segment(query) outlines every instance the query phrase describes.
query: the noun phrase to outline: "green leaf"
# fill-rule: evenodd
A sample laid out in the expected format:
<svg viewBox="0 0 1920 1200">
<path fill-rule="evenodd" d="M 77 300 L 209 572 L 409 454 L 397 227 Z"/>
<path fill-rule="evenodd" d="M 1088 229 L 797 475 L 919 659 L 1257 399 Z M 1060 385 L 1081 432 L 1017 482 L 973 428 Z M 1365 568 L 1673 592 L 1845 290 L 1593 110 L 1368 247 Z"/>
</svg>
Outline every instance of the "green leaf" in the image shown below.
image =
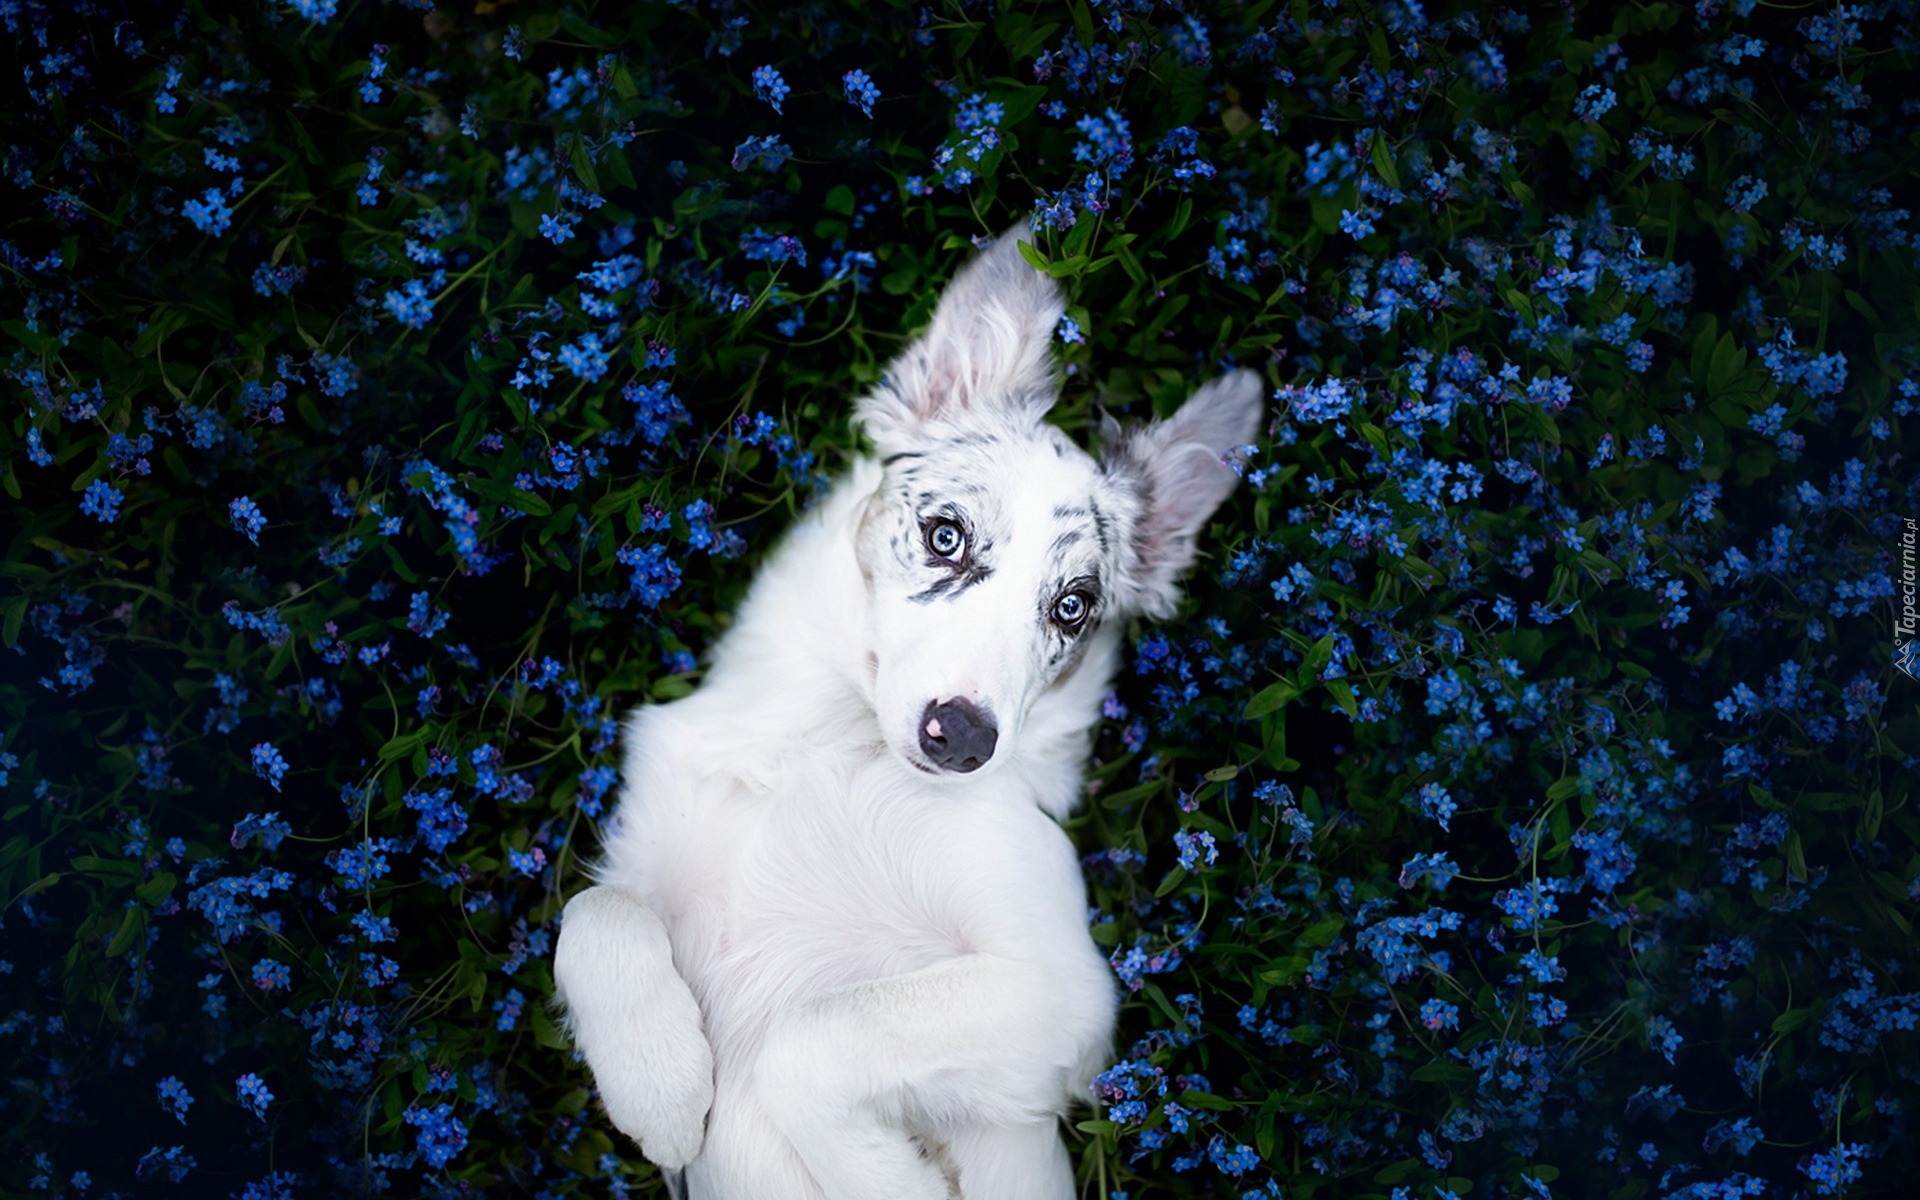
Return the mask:
<svg viewBox="0 0 1920 1200">
<path fill-rule="evenodd" d="M 1317 641 L 1309 651 L 1294 678 L 1303 688 L 1319 678 L 1320 674 L 1330 662 L 1332 658 L 1336 635 L 1330 633 L 1325 635 Z"/>
<path fill-rule="evenodd" d="M 1747 358 L 1746 350 L 1740 349 L 1731 331 L 1720 336 L 1712 352 L 1708 368 L 1707 387 L 1710 394 L 1722 393 L 1739 377 L 1745 366 Z M 1744 421 L 1744 413 L 1737 420 Z"/>
<path fill-rule="evenodd" d="M 29 605 L 29 596 L 25 593 L 20 593 L 8 599 L 0 609 L 0 642 L 10 649 L 17 645 L 20 633 Z"/>
<path fill-rule="evenodd" d="M 383 762 L 391 762 L 409 755 L 416 749 L 422 747 L 427 741 L 431 733 L 430 729 L 422 728 L 410 733 L 397 736 L 382 745 L 378 752 L 378 758 Z"/>
<path fill-rule="evenodd" d="M 1370 140 L 1370 154 L 1373 167 L 1382 180 L 1391 188 L 1399 190 L 1401 185 L 1389 144 L 1384 133 L 1376 130 Z"/>
<path fill-rule="evenodd" d="M 1785 854 L 1788 873 L 1795 881 L 1803 883 L 1808 879 L 1809 874 L 1804 852 L 1804 845 L 1798 830 L 1790 830 L 1785 840 Z"/>
<path fill-rule="evenodd" d="M 135 940 L 146 929 L 147 917 L 147 909 L 136 906 L 127 908 L 119 927 L 106 949 L 105 954 L 108 959 L 119 957 L 131 948 Z"/>
<path fill-rule="evenodd" d="M 1300 694 L 1300 690 L 1291 679 L 1282 679 L 1262 690 L 1245 707 L 1242 714 L 1246 719 L 1257 719 L 1280 709 L 1292 699 Z"/>
<path fill-rule="evenodd" d="M 52 872 L 36 880 L 14 895 L 11 899 L 16 900 L 37 894 L 55 885 L 64 875 L 60 872 Z"/>
<path fill-rule="evenodd" d="M 564 1050 L 569 1048 L 569 1043 L 552 1018 L 548 1006 L 537 1001 L 529 1001 L 529 1012 L 530 1022 L 538 1044 L 556 1050 Z"/>
<path fill-rule="evenodd" d="M 1472 1078 L 1472 1071 L 1458 1063 L 1446 1060 L 1435 1060 L 1425 1064 L 1411 1072 L 1410 1077 L 1417 1082 L 1453 1082 L 1462 1081 Z"/>
<path fill-rule="evenodd" d="M 1269 966 L 1259 971 L 1258 976 L 1262 981 L 1275 986 L 1283 986 L 1289 984 L 1302 975 L 1310 964 L 1310 960 L 1304 956 L 1292 955 L 1274 960 Z"/>
<path fill-rule="evenodd" d="M 1219 1112 L 1233 1112 L 1241 1106 L 1231 1100 L 1209 1093 L 1188 1089 L 1181 1093 L 1180 1102 L 1190 1108 Z"/>
<path fill-rule="evenodd" d="M 1816 1006 L 1808 1005 L 1785 1010 L 1773 1020 L 1770 1027 L 1773 1033 L 1789 1033 L 1808 1023 L 1815 1016 Z"/>
<path fill-rule="evenodd" d="M 90 855 L 78 855 L 69 860 L 69 865 L 76 871 L 114 881 L 130 881 L 139 877 L 142 871 L 137 863 L 120 859 L 108 859 Z"/>
<path fill-rule="evenodd" d="M 135 890 L 136 897 L 150 907 L 160 907 L 176 885 L 178 879 L 174 874 L 164 871 L 160 871 L 139 885 Z"/>
</svg>

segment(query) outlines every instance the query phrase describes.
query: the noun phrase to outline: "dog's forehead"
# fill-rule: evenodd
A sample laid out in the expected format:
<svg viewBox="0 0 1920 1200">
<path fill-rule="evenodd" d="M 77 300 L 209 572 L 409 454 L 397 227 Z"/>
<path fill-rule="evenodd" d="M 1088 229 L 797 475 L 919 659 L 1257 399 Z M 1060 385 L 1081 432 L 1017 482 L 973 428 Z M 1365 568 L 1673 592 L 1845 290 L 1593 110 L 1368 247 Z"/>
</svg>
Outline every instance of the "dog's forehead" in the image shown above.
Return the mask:
<svg viewBox="0 0 1920 1200">
<path fill-rule="evenodd" d="M 913 508 L 923 512 L 946 505 L 967 508 L 971 517 L 1005 523 L 1032 521 L 1092 521 L 1111 485 L 1096 461 L 1064 432 L 1045 424 L 1021 431 L 959 430 L 929 440 L 916 450 L 894 454 L 884 461 Z"/>
</svg>

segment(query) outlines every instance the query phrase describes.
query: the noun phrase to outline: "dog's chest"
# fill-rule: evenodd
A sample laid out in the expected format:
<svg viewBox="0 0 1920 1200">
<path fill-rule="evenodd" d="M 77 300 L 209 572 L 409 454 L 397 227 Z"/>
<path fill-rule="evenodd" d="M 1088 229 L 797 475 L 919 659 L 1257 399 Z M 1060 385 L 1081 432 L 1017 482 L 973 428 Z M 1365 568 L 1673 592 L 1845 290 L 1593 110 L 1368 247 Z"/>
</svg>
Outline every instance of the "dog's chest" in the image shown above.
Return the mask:
<svg viewBox="0 0 1920 1200">
<path fill-rule="evenodd" d="M 1018 909 L 1051 902 L 1070 926 L 1081 887 L 1064 834 L 1041 814 L 915 782 L 884 761 L 855 769 L 810 765 L 785 772 L 772 792 L 726 786 L 663 843 L 678 847 L 663 859 L 662 894 L 678 965 L 701 1004 L 716 1044 L 752 1039 L 775 1011 L 810 995 L 849 983 L 898 975 L 977 949 L 1032 921 Z"/>
</svg>

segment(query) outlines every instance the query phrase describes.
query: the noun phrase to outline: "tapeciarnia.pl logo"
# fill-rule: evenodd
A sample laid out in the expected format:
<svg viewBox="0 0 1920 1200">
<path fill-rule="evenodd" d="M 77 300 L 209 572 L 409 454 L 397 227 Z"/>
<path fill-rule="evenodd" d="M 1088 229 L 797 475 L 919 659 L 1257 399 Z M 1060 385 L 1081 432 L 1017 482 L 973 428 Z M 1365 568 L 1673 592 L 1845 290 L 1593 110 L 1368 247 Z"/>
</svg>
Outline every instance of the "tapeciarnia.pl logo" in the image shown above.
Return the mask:
<svg viewBox="0 0 1920 1200">
<path fill-rule="evenodd" d="M 1901 539 L 1901 566 L 1898 578 L 1900 602 L 1894 629 L 1894 658 L 1896 667 L 1911 678 L 1920 679 L 1920 610 L 1916 598 L 1920 591 L 1920 582 L 1916 578 L 1916 541 L 1920 531 L 1915 518 L 1905 518 Z"/>
</svg>

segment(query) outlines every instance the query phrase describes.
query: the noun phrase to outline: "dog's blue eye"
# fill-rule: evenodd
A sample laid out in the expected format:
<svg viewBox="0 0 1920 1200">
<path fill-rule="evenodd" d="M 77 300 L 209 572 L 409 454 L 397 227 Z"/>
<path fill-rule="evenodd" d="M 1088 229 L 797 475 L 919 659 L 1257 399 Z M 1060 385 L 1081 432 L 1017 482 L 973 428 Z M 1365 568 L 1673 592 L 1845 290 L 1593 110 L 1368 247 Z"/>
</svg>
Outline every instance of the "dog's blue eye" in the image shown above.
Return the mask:
<svg viewBox="0 0 1920 1200">
<path fill-rule="evenodd" d="M 1053 617 L 1056 622 L 1070 629 L 1079 625 L 1085 620 L 1089 608 L 1087 599 L 1081 592 L 1068 592 L 1057 600 L 1053 609 Z"/>
<path fill-rule="evenodd" d="M 963 554 L 965 547 L 965 537 L 959 525 L 949 519 L 933 523 L 927 530 L 926 543 L 930 551 L 941 558 L 957 561 Z"/>
</svg>

